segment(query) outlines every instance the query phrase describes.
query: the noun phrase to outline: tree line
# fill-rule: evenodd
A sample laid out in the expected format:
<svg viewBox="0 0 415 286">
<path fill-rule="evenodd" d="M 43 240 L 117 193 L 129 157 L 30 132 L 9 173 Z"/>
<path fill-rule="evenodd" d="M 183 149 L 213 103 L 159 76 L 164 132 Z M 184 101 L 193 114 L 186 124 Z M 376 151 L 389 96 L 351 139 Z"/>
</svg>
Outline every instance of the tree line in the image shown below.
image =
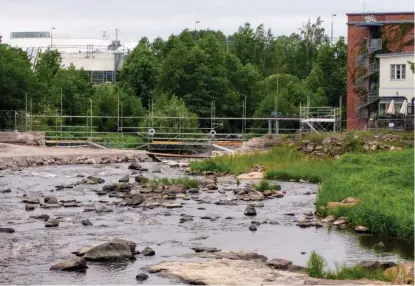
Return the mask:
<svg viewBox="0 0 415 286">
<path fill-rule="evenodd" d="M 246 100 L 246 117 L 261 117 L 279 114 L 297 114 L 299 105 L 309 103 L 313 106 L 338 106 L 340 95 L 345 101 L 347 48 L 344 37 L 331 44 L 319 17 L 315 22 L 308 21 L 301 26 L 296 34 L 277 36 L 262 25 L 254 28 L 247 22 L 231 35 L 225 35 L 220 31 L 207 30 L 191 31 L 187 29 L 176 35 L 172 35 L 166 40 L 158 37 L 152 41 L 143 36 L 135 48 L 128 53 L 122 68 L 117 75 L 117 82 L 93 85 L 86 71 L 62 66 L 60 54 L 55 50 L 49 50 L 42 53 L 33 67 L 27 54 L 20 49 L 0 45 L 0 110 L 24 110 L 26 106 L 26 92 L 32 103 L 31 112 L 35 114 L 52 115 L 60 114 L 62 108 L 63 115 L 80 116 L 90 114 L 104 116 L 117 116 L 118 96 L 123 107 L 122 116 L 148 116 L 151 112 L 160 116 L 180 116 L 209 118 L 211 114 L 211 102 L 215 102 L 215 113 L 217 117 L 242 117 L 243 101 Z M 112 119 L 101 119 L 94 124 L 101 131 L 117 131 L 117 121 Z M 131 120 L 125 124 L 168 125 L 172 122 L 151 122 L 147 119 L 140 122 Z M 65 119 L 71 125 L 84 124 L 85 119 L 73 117 Z M 230 132 L 240 130 L 240 124 L 229 123 L 224 127 Z"/>
</svg>

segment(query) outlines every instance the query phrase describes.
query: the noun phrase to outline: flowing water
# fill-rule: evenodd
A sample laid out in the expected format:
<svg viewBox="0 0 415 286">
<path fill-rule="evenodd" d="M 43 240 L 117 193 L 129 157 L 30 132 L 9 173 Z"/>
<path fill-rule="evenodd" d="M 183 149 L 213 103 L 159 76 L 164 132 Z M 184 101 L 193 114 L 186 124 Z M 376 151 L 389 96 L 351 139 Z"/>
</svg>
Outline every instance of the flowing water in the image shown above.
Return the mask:
<svg viewBox="0 0 415 286">
<path fill-rule="evenodd" d="M 201 192 L 198 196 L 200 200 L 176 200 L 183 204 L 183 208 L 175 209 L 156 208 L 148 209 L 111 206 L 115 212 L 107 213 L 83 212 L 83 207 L 75 208 L 42 209 L 38 207 L 33 211 L 25 211 L 25 204 L 21 202 L 24 194 L 41 198 L 47 195 L 54 195 L 60 200 L 75 199 L 84 203 L 104 204 L 103 200 L 110 202 L 120 200 L 106 196 L 100 197 L 93 190 L 101 189 L 102 185 L 80 185 L 72 189 L 55 190 L 55 185 L 65 185 L 79 181 L 78 175 L 94 175 L 105 179 L 107 183 L 113 183 L 123 176 L 132 173 L 124 163 L 105 166 L 91 166 L 83 165 L 28 168 L 20 171 L 0 171 L 0 191 L 9 188 L 13 189 L 11 193 L 1 193 L 0 210 L 0 227 L 10 227 L 15 229 L 15 233 L 0 233 L 0 284 L 136 284 L 135 277 L 146 266 L 169 260 L 200 260 L 188 255 L 193 252 L 189 247 L 200 246 L 216 247 L 223 250 L 254 251 L 270 258 L 282 258 L 290 260 L 295 264 L 305 266 L 309 254 L 313 250 L 324 256 L 330 266 L 358 262 L 362 260 L 397 261 L 403 258 L 413 259 L 413 250 L 398 243 L 367 235 L 357 235 L 346 230 L 342 231 L 325 227 L 301 229 L 295 223 L 303 218 L 303 213 L 313 211 L 317 185 L 284 182 L 280 183 L 287 196 L 283 198 L 264 201 L 265 207 L 257 209 L 258 215 L 254 218 L 243 215 L 247 203 L 241 202 L 232 206 L 222 206 L 213 204 L 220 199 L 230 198 L 234 196 L 231 190 L 237 186 L 232 178 L 221 178 L 218 184 L 220 190 L 213 193 Z M 94 245 L 116 237 L 136 241 L 138 250 L 150 245 L 157 253 L 152 257 L 137 256 L 137 260 L 132 262 L 100 263 L 87 262 L 89 267 L 85 273 L 50 271 L 50 266 L 57 260 L 73 257 L 71 252 L 83 247 Z M 174 169 L 160 163 L 142 163 L 143 167 L 162 169 L 162 174 L 145 173 L 147 177 L 180 177 L 184 174 L 178 169 Z M 62 217 L 64 221 L 56 228 L 45 228 L 43 221 L 29 218 L 30 215 L 48 214 L 52 217 Z M 143 284 L 171 284 L 180 282 L 163 278 L 151 273 L 150 278 Z M 280 224 L 261 224 L 256 232 L 248 231 L 251 220 L 259 221 L 276 220 Z M 194 220 L 179 224 L 181 214 L 194 215 Z M 386 246 L 383 252 L 376 252 L 373 246 L 382 240 Z M 94 226 L 82 226 L 81 220 L 89 218 Z M 200 219 L 208 215 L 213 219 Z M 286 213 L 294 213 L 296 216 L 287 216 Z"/>
</svg>

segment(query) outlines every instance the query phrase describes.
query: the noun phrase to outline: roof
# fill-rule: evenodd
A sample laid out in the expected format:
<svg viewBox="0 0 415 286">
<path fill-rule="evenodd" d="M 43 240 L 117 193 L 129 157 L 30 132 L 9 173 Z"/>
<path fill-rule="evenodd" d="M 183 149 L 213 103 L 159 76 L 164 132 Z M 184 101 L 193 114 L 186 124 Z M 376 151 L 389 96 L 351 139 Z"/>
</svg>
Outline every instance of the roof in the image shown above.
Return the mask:
<svg viewBox="0 0 415 286">
<path fill-rule="evenodd" d="M 406 56 L 413 56 L 414 54 L 414 52 L 403 52 L 399 53 L 389 53 L 377 54 L 376 57 L 381 58 L 393 57 Z"/>
<path fill-rule="evenodd" d="M 362 15 L 362 14 L 367 15 L 408 15 L 412 14 L 413 16 L 414 12 L 413 11 L 397 12 L 372 12 L 366 11 L 368 12 L 364 12 L 346 13 L 347 16 L 351 16 Z"/>
<path fill-rule="evenodd" d="M 399 24 L 410 23 L 414 23 L 414 20 L 388 20 L 386 21 L 367 22 L 365 21 L 353 21 L 345 23 L 348 25 L 369 26 L 369 25 L 374 26 L 373 24 L 376 23 L 377 25 L 377 26 L 385 24 Z"/>
</svg>

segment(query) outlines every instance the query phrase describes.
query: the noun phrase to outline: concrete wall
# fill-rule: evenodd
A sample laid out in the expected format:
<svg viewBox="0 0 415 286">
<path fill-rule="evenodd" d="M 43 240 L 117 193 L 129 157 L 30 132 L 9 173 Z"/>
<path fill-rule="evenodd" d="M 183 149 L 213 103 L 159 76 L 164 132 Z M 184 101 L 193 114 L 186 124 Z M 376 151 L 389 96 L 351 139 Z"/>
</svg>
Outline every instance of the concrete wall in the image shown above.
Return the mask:
<svg viewBox="0 0 415 286">
<path fill-rule="evenodd" d="M 394 97 L 392 96 L 406 97 L 409 103 L 414 96 L 414 76 L 409 66 L 408 61 L 414 61 L 414 54 L 404 55 L 392 55 L 392 53 L 390 57 L 386 55 L 379 58 L 380 62 L 379 81 L 379 96 L 382 97 Z M 396 64 L 401 64 L 406 65 L 406 78 L 401 80 L 397 79 L 391 79 L 391 66 Z"/>
<path fill-rule="evenodd" d="M 62 63 L 65 67 L 69 67 L 72 62 L 76 69 L 80 69 L 82 68 L 87 71 L 113 71 L 115 67 L 115 53 L 93 53 L 94 58 L 86 58 L 86 53 L 62 53 L 61 55 L 62 59 Z"/>
<path fill-rule="evenodd" d="M 45 133 L 43 132 L 0 132 L 0 143 L 20 144 L 31 145 L 36 145 L 41 146 L 45 145 Z"/>
</svg>

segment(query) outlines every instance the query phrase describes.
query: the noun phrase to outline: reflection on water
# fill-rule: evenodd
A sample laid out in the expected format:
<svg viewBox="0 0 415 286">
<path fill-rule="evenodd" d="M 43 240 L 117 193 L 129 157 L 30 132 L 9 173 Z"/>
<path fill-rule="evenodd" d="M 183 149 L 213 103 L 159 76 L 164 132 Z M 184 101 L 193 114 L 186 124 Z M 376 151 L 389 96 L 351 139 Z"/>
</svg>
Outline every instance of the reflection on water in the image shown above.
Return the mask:
<svg viewBox="0 0 415 286">
<path fill-rule="evenodd" d="M 414 260 L 414 245 L 403 243 L 394 239 L 385 237 L 381 237 L 374 235 L 358 235 L 359 245 L 366 248 L 375 249 L 376 252 L 381 253 L 387 252 L 390 253 L 395 253 L 399 255 L 403 258 L 410 260 Z M 384 243 L 384 247 L 379 247 L 376 245 L 380 243 Z"/>
<path fill-rule="evenodd" d="M 51 194 L 62 200 L 75 199 L 84 203 L 104 204 L 102 200 L 113 202 L 119 200 L 108 196 L 98 197 L 95 192 L 100 186 L 83 185 L 72 189 L 54 190 L 56 185 L 67 185 L 80 180 L 76 175 L 99 176 L 105 179 L 107 183 L 113 183 L 126 174 L 132 174 L 125 164 L 106 166 L 50 166 L 26 169 L 21 172 L 3 171 L 0 178 L 0 189 L 11 188 L 11 193 L 3 194 L 0 203 L 0 214 L 2 225 L 10 224 L 17 231 L 12 234 L 2 234 L 0 248 L 0 283 L 5 284 L 136 284 L 135 277 L 146 266 L 168 260 L 198 260 L 202 258 L 187 258 L 191 247 L 200 246 L 216 247 L 224 250 L 247 251 L 256 251 L 271 258 L 284 258 L 304 266 L 311 251 L 315 250 L 325 257 L 330 267 L 340 264 L 354 263 L 363 260 L 385 260 L 396 261 L 402 258 L 413 258 L 413 248 L 407 246 L 392 240 L 380 239 L 374 236 L 356 235 L 349 231 L 340 231 L 328 228 L 314 228 L 302 229 L 295 226 L 297 220 L 301 220 L 305 212 L 313 211 L 315 195 L 306 195 L 317 191 L 316 185 L 282 182 L 281 187 L 288 193 L 284 198 L 264 201 L 265 208 L 257 208 L 258 215 L 254 218 L 244 216 L 245 202 L 230 206 L 218 206 L 213 203 L 219 200 L 233 198 L 233 192 L 211 193 L 201 192 L 198 196 L 202 201 L 186 200 L 175 200 L 183 204 L 183 208 L 167 210 L 162 208 L 146 209 L 111 206 L 115 212 L 107 213 L 83 212 L 83 208 L 36 209 L 31 212 L 26 212 L 21 200 L 24 194 L 41 198 Z M 138 250 L 150 245 L 157 253 L 152 257 L 137 256 L 137 261 L 103 263 L 88 263 L 87 273 L 63 273 L 49 270 L 50 266 L 57 260 L 73 257 L 71 252 L 83 247 L 95 245 L 116 237 L 136 241 Z M 143 167 L 161 169 L 161 174 L 145 173 L 147 177 L 167 177 L 182 176 L 181 171 L 158 163 L 142 163 Z M 52 217 L 62 217 L 59 228 L 46 229 L 43 222 L 28 216 L 46 214 Z M 171 284 L 180 282 L 151 275 L 143 284 Z M 221 179 L 220 190 L 233 190 L 236 186 L 234 180 Z M 249 232 L 248 227 L 252 219 L 261 222 L 257 232 Z M 181 213 L 194 216 L 192 221 L 180 223 Z M 374 247 L 381 240 L 385 245 L 384 252 L 376 251 Z M 87 218 L 95 225 L 90 227 L 82 226 L 80 221 Z M 262 223 L 270 220 L 277 220 L 279 225 Z M 215 220 L 200 219 L 204 216 L 219 217 Z M 285 213 L 294 213 L 296 216 L 286 216 Z"/>
</svg>

